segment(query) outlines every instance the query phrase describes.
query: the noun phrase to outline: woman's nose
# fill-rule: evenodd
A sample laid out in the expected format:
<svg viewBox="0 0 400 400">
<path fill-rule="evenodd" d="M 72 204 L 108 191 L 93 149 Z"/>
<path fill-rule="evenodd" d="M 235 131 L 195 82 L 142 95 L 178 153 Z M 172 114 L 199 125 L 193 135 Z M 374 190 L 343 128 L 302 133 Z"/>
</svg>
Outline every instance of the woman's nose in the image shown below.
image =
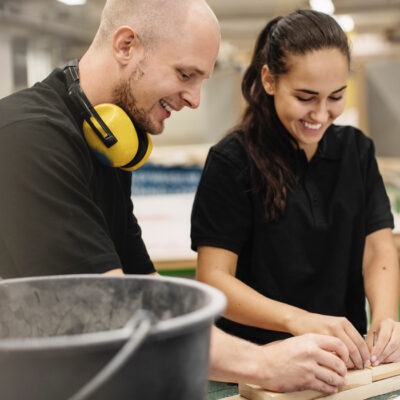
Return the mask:
<svg viewBox="0 0 400 400">
<path fill-rule="evenodd" d="M 321 101 L 311 113 L 310 115 L 314 122 L 325 123 L 329 120 L 330 112 L 326 104 L 322 102 Z"/>
</svg>

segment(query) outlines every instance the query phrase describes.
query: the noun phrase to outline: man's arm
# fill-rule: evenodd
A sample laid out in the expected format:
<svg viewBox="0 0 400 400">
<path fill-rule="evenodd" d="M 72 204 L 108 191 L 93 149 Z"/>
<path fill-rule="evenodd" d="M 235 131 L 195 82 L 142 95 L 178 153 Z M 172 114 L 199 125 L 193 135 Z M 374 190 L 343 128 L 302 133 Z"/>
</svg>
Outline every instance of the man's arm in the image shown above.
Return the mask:
<svg viewBox="0 0 400 400">
<path fill-rule="evenodd" d="M 121 268 L 117 268 L 108 271 L 102 274 L 105 275 L 110 275 L 117 276 L 124 275 L 124 273 L 122 269 Z M 148 274 L 149 275 L 154 276 L 158 276 L 160 275 L 156 272 L 153 272 Z"/>
<path fill-rule="evenodd" d="M 211 339 L 210 360 L 210 379 L 228 382 L 239 382 L 256 384 L 266 389 L 282 392 L 310 389 L 319 391 L 328 394 L 336 393 L 340 387 L 345 384 L 345 375 L 347 371 L 345 363 L 348 359 L 348 350 L 338 338 L 314 334 L 308 334 L 273 343 L 263 346 L 257 345 L 227 334 L 213 326 Z"/>
<path fill-rule="evenodd" d="M 102 274 L 105 275 L 111 275 L 115 276 L 124 275 L 123 270 L 120 268 L 115 268 L 117 269 L 112 269 Z"/>
</svg>

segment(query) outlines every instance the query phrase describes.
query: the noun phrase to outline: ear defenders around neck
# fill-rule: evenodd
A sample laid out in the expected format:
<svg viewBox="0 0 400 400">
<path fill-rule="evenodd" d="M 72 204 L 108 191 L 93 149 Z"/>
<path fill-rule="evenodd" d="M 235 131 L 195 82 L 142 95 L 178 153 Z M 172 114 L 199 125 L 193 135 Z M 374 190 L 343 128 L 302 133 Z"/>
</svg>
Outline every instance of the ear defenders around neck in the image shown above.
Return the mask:
<svg viewBox="0 0 400 400">
<path fill-rule="evenodd" d="M 136 129 L 132 121 L 125 111 L 117 105 L 109 103 L 105 103 L 93 106 L 84 93 L 80 85 L 77 60 L 73 60 L 65 66 L 64 71 L 66 78 L 68 94 L 84 118 L 83 127 L 83 134 L 88 145 L 102 164 L 112 167 L 116 167 L 128 171 L 132 171 L 137 169 L 145 163 L 149 157 L 152 150 L 152 142 L 150 136 L 145 132 Z"/>
</svg>

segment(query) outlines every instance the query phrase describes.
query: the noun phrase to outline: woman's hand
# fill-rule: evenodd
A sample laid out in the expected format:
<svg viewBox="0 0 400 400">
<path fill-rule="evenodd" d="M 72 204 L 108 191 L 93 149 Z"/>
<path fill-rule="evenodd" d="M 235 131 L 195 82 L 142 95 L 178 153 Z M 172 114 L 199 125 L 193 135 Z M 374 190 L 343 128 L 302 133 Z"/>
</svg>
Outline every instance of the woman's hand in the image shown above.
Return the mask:
<svg viewBox="0 0 400 400">
<path fill-rule="evenodd" d="M 347 363 L 347 368 L 354 368 L 361 369 L 370 364 L 370 352 L 365 341 L 355 328 L 346 318 L 342 317 L 329 316 L 313 313 L 306 312 L 297 316 L 296 321 L 293 321 L 293 326 L 290 330 L 291 333 L 297 336 L 302 334 L 311 332 L 321 334 L 333 336 L 339 338 L 345 345 L 349 352 L 349 359 Z"/>
<path fill-rule="evenodd" d="M 392 319 L 388 318 L 380 322 L 378 326 L 374 326 L 372 325 L 367 335 L 367 343 L 371 349 L 371 365 L 376 366 L 383 363 L 400 362 L 400 322 L 395 321 Z"/>
</svg>

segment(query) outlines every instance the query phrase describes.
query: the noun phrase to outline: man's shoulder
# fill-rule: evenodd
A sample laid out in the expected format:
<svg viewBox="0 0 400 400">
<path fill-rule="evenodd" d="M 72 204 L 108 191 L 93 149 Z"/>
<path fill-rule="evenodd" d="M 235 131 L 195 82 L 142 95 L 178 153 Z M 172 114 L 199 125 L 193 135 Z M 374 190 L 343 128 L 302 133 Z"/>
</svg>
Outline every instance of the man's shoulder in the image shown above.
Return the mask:
<svg viewBox="0 0 400 400">
<path fill-rule="evenodd" d="M 3 118 L 0 123 L 3 126 L 16 122 L 34 119 L 44 117 L 57 110 L 58 100 L 57 98 L 50 88 L 46 88 L 44 84 L 37 84 L 30 88 L 24 89 L 14 93 L 0 100 L 0 110 Z"/>
<path fill-rule="evenodd" d="M 0 113 L 2 117 L 0 121 L 0 127 L 4 127 L 9 124 L 27 121 L 33 121 L 37 119 L 52 119 L 61 121 L 65 120 L 68 113 L 68 107 L 65 100 L 66 93 L 66 89 L 65 85 L 62 81 L 62 70 L 56 69 L 45 79 L 28 88 L 22 89 L 0 99 Z"/>
<path fill-rule="evenodd" d="M 77 131 L 77 125 L 72 115 L 69 111 L 65 103 L 54 89 L 46 84 L 41 82 L 30 88 L 21 90 L 0 100 L 0 113 L 2 117 L 0 121 L 0 135 L 4 135 L 12 133 L 18 140 L 29 140 L 28 138 L 38 137 L 51 134 L 50 132 L 70 134 Z"/>
</svg>

